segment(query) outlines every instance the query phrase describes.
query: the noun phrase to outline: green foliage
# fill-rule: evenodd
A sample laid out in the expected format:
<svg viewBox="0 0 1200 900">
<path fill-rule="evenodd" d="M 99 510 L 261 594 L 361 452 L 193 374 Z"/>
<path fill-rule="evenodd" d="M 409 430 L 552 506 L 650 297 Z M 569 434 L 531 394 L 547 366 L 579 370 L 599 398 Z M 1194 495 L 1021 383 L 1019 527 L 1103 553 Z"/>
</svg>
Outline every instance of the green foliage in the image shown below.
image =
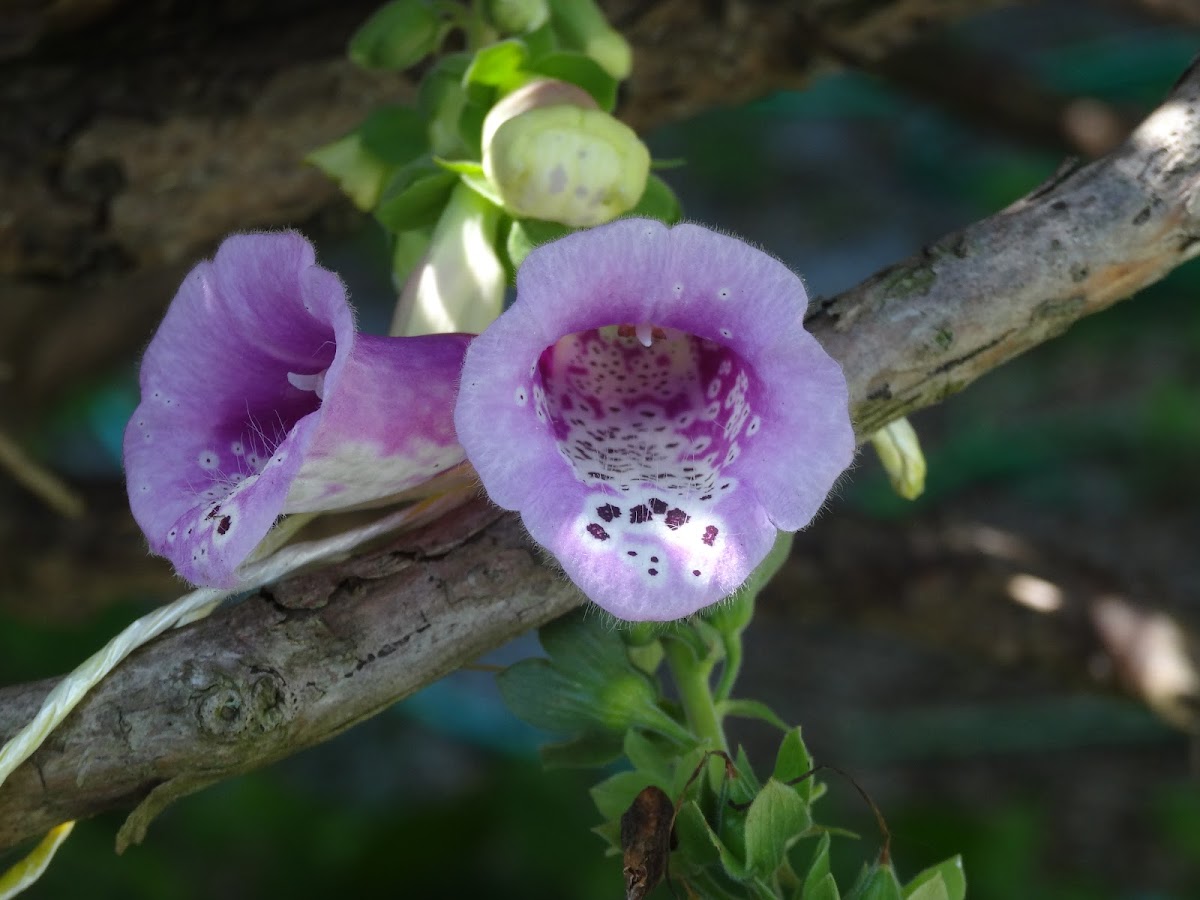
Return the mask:
<svg viewBox="0 0 1200 900">
<path fill-rule="evenodd" d="M 830 864 L 833 829 L 815 824 L 814 804 L 825 794 L 799 728 L 788 728 L 765 703 L 715 694 L 711 676 L 722 667 L 720 683 L 732 689 L 731 665 L 741 659 L 741 634 L 752 616 L 756 592 L 779 566 L 791 543 L 787 536 L 737 597 L 706 616 L 664 626 L 639 625 L 621 631 L 581 611 L 543 628 L 539 637 L 550 659 L 524 660 L 499 675 L 501 693 L 515 713 L 537 726 L 573 735 L 569 741 L 545 748 L 544 757 L 550 765 L 604 765 L 623 755 L 627 767 L 607 774 L 589 793 L 603 821 L 593 829 L 613 854 L 646 854 L 647 842 L 622 844 L 623 835 L 638 835 L 643 806 L 634 802 L 647 788 L 656 787 L 671 801 L 676 846 L 668 866 L 674 878 L 687 884 L 689 893 L 707 898 L 901 900 L 964 900 L 966 886 L 958 856 L 924 871 L 903 888 L 883 849 L 880 861 L 864 869 L 851 891 L 840 890 Z M 782 728 L 771 776 L 761 782 L 741 747 L 732 756 L 719 749 L 727 746 L 723 723 L 727 716 L 749 716 Z M 673 681 L 678 703 L 668 699 L 663 687 L 664 673 Z M 797 844 L 818 835 L 815 852 L 800 852 Z"/>
<path fill-rule="evenodd" d="M 378 110 L 351 133 L 311 153 L 307 159 L 336 181 L 361 210 L 372 212 L 394 243 L 392 282 L 401 287 L 421 257 L 408 251 L 419 244 L 428 248 L 428 237 L 445 214 L 456 183 L 461 180 L 503 216 L 497 250 L 503 270 L 511 274 L 535 246 L 572 230 L 557 223 L 515 218 L 505 213 L 501 195 L 483 171 L 482 128 L 487 114 L 500 99 L 536 78 L 554 78 L 581 87 L 608 113 L 615 108 L 620 80 L 628 75 L 630 55 L 625 40 L 608 26 L 596 5 L 582 2 L 551 3 L 546 0 L 491 0 L 481 4 L 454 0 L 394 0 L 379 8 L 354 34 L 347 51 L 354 62 L 367 69 L 407 69 L 438 53 L 450 31 L 461 31 L 467 49 L 438 56 L 425 68 L 413 107 Z M 682 217 L 677 197 L 661 179 L 652 176 L 632 213 L 674 223 Z M 438 240 L 453 241 L 457 237 L 444 227 Z M 464 296 L 455 301 L 469 307 L 474 299 Z"/>
<path fill-rule="evenodd" d="M 436 50 L 445 35 L 445 24 L 436 6 L 426 0 L 392 0 L 373 14 L 352 37 L 348 49 L 349 56 L 357 64 L 365 68 L 402 70 L 411 67 Z"/>
</svg>

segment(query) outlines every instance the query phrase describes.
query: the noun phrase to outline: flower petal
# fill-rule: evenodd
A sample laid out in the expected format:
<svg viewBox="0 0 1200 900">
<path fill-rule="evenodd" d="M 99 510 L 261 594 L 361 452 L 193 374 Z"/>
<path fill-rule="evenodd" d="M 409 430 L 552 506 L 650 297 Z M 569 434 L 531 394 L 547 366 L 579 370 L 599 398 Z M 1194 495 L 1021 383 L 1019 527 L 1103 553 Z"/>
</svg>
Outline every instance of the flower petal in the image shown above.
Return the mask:
<svg viewBox="0 0 1200 900">
<path fill-rule="evenodd" d="M 659 620 L 688 614 L 734 591 L 772 547 L 777 527 L 794 529 L 807 524 L 854 453 L 846 386 L 840 368 L 802 327 L 807 298 L 800 280 L 777 260 L 733 238 L 689 224 L 669 229 L 656 222 L 632 218 L 569 236 L 534 250 L 518 272 L 516 302 L 468 350 L 456 414 L 458 434 L 491 497 L 501 506 L 519 510 L 534 537 L 551 549 L 593 601 L 622 617 Z"/>
<path fill-rule="evenodd" d="M 410 340 L 357 336 L 343 286 L 336 276 L 316 265 L 312 246 L 297 233 L 235 235 L 222 244 L 212 262 L 201 263 L 187 276 L 144 356 L 141 371 L 142 399 L 126 429 L 124 450 L 131 509 L 155 551 L 170 558 L 181 575 L 194 583 L 226 587 L 237 585 L 237 571 L 282 513 L 344 508 L 399 493 L 462 461 L 462 452 L 452 434 L 450 415 L 458 370 L 468 339 L 458 334 Z"/>
</svg>

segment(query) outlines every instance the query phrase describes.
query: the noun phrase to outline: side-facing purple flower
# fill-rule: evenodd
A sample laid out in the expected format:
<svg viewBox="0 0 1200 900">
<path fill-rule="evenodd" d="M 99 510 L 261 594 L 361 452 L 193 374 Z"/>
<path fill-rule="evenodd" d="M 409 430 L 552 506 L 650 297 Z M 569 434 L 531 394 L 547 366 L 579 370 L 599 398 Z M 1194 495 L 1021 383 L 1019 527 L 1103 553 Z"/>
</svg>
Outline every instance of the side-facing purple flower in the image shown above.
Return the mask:
<svg viewBox="0 0 1200 900">
<path fill-rule="evenodd" d="M 140 372 L 141 400 L 127 427 L 123 446 L 132 513 L 156 552 L 170 559 L 184 578 L 201 586 L 232 587 L 238 583 L 237 571 L 282 513 L 327 511 L 372 503 L 403 493 L 463 462 L 463 450 L 455 438 L 451 414 L 468 335 L 389 338 L 358 334 L 342 282 L 315 262 L 313 247 L 297 232 L 234 235 L 223 242 L 212 261 L 200 262 L 185 279 L 144 356 Z"/>
<path fill-rule="evenodd" d="M 799 278 L 780 262 L 740 241 L 688 223 L 669 228 L 650 220 L 628 219 L 574 234 L 534 250 L 517 272 L 517 300 L 467 351 L 455 417 L 459 438 L 493 501 L 519 512 L 532 537 L 549 549 L 589 598 L 618 617 L 633 620 L 667 620 L 685 616 L 734 592 L 766 555 L 780 530 L 796 530 L 810 522 L 855 451 L 846 384 L 839 366 L 802 327 L 807 298 Z"/>
</svg>

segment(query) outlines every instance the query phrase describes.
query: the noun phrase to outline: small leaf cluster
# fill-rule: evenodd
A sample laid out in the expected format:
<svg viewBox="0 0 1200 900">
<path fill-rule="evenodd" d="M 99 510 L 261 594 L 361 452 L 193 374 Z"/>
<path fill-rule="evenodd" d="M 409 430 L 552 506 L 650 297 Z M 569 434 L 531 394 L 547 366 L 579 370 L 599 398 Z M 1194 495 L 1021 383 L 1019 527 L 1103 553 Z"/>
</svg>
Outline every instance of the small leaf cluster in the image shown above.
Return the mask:
<svg viewBox="0 0 1200 900">
<path fill-rule="evenodd" d="M 511 274 L 533 247 L 573 230 L 561 223 L 510 216 L 483 171 L 483 121 L 501 97 L 537 78 L 554 78 L 583 88 L 606 113 L 615 108 L 619 83 L 629 73 L 630 53 L 624 39 L 607 24 L 592 0 L 495 0 L 468 4 L 451 0 L 393 0 L 379 9 L 354 35 L 349 46 L 350 59 L 366 69 L 395 70 L 423 67 L 414 105 L 379 108 L 349 134 L 312 152 L 307 159 L 333 178 L 360 209 L 371 212 L 393 239 L 393 281 L 399 287 L 417 266 L 457 185 L 466 184 L 494 208 L 500 222 L 494 237 L 496 254 Z M 643 197 L 631 213 L 672 223 L 680 218 L 679 202 L 663 180 L 651 175 Z M 446 53 L 445 46 L 466 46 Z"/>
<path fill-rule="evenodd" d="M 608 767 L 611 772 L 590 791 L 603 822 L 594 829 L 614 855 L 624 853 L 628 876 L 629 846 L 623 846 L 622 820 L 640 793 L 653 785 L 671 799 L 674 845 L 666 865 L 672 882 L 688 887 L 678 895 L 712 898 L 787 898 L 791 900 L 964 900 L 965 882 L 960 859 L 951 859 L 902 884 L 889 859 L 886 840 L 877 860 L 847 890 L 840 889 L 829 866 L 832 836 L 840 831 L 815 821 L 814 806 L 827 787 L 814 777 L 814 765 L 798 727 L 788 727 L 766 704 L 728 696 L 741 658 L 741 633 L 751 618 L 756 590 L 768 575 L 701 618 L 664 627 L 643 625 L 621 630 L 594 614 L 577 613 L 544 627 L 538 634 L 548 657 L 523 660 L 499 674 L 499 686 L 506 703 L 521 719 L 569 738 L 543 748 L 543 761 L 550 766 Z M 741 747 L 727 752 L 723 723 L 728 716 L 757 718 L 781 730 L 773 768 L 762 778 Z M 625 764 L 617 772 L 610 769 L 619 759 Z"/>
</svg>

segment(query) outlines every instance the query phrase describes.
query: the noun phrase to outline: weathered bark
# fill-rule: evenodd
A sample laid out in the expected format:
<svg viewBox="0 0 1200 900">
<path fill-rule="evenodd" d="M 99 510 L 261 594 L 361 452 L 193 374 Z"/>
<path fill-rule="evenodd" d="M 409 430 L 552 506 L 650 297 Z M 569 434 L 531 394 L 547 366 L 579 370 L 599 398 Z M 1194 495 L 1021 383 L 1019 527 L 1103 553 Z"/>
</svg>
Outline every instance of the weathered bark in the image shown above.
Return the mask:
<svg viewBox="0 0 1200 900">
<path fill-rule="evenodd" d="M 510 516 L 482 530 L 490 515 L 480 503 L 423 536 L 404 538 L 390 550 L 282 584 L 146 647 L 85 700 L 47 744 L 0 788 L 0 848 L 59 822 L 150 797 L 147 815 L 179 793 L 253 769 L 339 732 L 485 650 L 580 603 L 577 592 L 538 560 Z M 1133 293 L 1200 251 L 1200 65 L 1192 65 L 1170 98 L 1115 153 L 1093 164 L 1056 179 L 1000 213 L 944 238 L 928 250 L 813 308 L 811 329 L 845 368 L 859 435 L 865 436 L 894 417 L 933 403 L 1080 318 Z M 0 735 L 11 735 L 30 715 L 50 685 L 43 683 L 0 690 Z M 135 820 L 133 838 L 148 818 Z"/>
</svg>

